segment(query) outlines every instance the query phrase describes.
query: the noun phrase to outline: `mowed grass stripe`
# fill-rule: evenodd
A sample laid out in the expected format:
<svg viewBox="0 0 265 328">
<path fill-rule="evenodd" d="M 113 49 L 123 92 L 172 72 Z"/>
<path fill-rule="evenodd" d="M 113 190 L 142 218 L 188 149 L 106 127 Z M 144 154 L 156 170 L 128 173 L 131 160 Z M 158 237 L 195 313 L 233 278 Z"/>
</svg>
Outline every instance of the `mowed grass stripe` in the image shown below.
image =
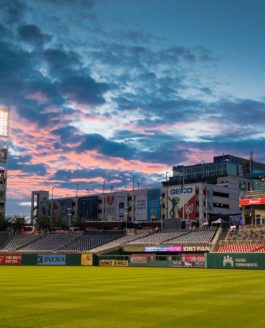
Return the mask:
<svg viewBox="0 0 265 328">
<path fill-rule="evenodd" d="M 75 328 L 126 327 L 130 328 L 147 327 L 251 327 L 256 328 L 265 327 L 264 309 L 265 303 L 265 271 L 185 269 L 148 268 L 115 268 L 93 267 L 0 267 L 0 328 L 22 327 L 29 328 L 60 328 Z"/>
</svg>

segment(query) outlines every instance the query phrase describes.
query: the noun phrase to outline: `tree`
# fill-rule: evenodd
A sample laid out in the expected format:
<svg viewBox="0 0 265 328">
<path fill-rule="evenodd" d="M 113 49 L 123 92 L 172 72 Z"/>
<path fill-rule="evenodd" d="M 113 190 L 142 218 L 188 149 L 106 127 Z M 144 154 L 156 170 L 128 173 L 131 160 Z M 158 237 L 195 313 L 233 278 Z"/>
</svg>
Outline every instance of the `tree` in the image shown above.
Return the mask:
<svg viewBox="0 0 265 328">
<path fill-rule="evenodd" d="M 5 230 L 9 227 L 11 226 L 11 220 L 10 218 L 6 218 L 2 216 L 0 216 L 0 231 L 4 231 Z"/>
<path fill-rule="evenodd" d="M 72 222 L 72 226 L 77 227 L 81 230 L 84 230 L 85 226 L 85 222 L 83 221 L 82 220 L 80 217 L 75 217 L 77 218 L 74 218 Z"/>
<path fill-rule="evenodd" d="M 26 218 L 22 216 L 15 216 L 11 219 L 11 223 L 13 227 L 15 230 L 19 230 L 23 227 L 25 226 L 26 222 Z"/>
<path fill-rule="evenodd" d="M 50 218 L 47 216 L 41 216 L 37 218 L 36 219 L 36 224 L 39 229 L 46 229 L 50 228 Z"/>
</svg>

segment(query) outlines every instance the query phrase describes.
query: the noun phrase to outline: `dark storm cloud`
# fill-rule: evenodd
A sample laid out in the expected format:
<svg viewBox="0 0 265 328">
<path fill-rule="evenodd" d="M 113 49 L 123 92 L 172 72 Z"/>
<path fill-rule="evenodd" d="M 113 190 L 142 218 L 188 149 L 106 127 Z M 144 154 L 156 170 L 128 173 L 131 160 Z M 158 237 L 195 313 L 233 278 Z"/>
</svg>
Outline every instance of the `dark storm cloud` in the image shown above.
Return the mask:
<svg viewBox="0 0 265 328">
<path fill-rule="evenodd" d="M 120 157 L 126 159 L 131 159 L 134 157 L 135 153 L 135 149 L 134 149 L 123 142 L 117 142 L 105 139 L 104 137 L 98 134 L 87 134 L 84 140 L 81 144 L 77 149 L 77 151 L 81 152 L 87 150 L 96 150 L 100 153 L 104 155 L 116 157 Z"/>
<path fill-rule="evenodd" d="M 30 24 L 31 25 L 22 25 L 18 27 L 18 33 L 21 40 L 27 43 L 35 45 L 42 45 L 47 42 L 51 40 L 51 36 L 47 35 L 49 34 L 44 34 L 39 28 L 38 26 Z"/>
</svg>

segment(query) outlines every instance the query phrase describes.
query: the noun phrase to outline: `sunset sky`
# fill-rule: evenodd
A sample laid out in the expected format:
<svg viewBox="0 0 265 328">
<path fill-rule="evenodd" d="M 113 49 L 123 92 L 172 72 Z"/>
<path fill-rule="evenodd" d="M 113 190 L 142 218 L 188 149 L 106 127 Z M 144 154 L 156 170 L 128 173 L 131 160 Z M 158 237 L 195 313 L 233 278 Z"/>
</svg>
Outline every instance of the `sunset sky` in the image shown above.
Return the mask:
<svg viewBox="0 0 265 328">
<path fill-rule="evenodd" d="M 141 187 L 160 186 L 160 182 L 174 165 L 210 162 L 213 156 L 227 153 L 248 158 L 251 150 L 256 161 L 265 161 L 265 63 L 265 1 L 261 0 L 34 0 L 0 0 L 0 106 L 7 106 L 11 109 L 8 171 L 7 214 L 29 214 L 31 190 L 52 190 L 55 198 L 76 195 L 77 185 L 79 195 L 100 193 L 105 180 L 107 192 L 112 187 L 114 191 L 132 188 L 132 180 Z"/>
</svg>

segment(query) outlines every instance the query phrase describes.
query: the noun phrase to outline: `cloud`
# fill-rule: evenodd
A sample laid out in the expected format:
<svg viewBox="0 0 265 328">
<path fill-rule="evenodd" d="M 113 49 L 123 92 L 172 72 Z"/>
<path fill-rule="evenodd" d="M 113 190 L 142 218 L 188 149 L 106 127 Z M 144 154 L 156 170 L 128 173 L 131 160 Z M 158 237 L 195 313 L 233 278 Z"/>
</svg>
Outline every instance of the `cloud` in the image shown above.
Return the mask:
<svg viewBox="0 0 265 328">
<path fill-rule="evenodd" d="M 81 144 L 77 149 L 77 151 L 94 150 L 96 150 L 101 154 L 108 156 L 116 157 L 120 157 L 124 159 L 132 159 L 134 158 L 135 150 L 131 147 L 127 145 L 123 142 L 117 142 L 105 139 L 105 138 L 98 134 L 87 134 L 84 139 L 84 140 Z"/>
<path fill-rule="evenodd" d="M 48 35 L 43 33 L 38 26 L 31 24 L 29 25 L 22 25 L 18 27 L 18 34 L 22 41 L 33 45 L 40 46 L 51 40 L 51 36 Z"/>
</svg>

